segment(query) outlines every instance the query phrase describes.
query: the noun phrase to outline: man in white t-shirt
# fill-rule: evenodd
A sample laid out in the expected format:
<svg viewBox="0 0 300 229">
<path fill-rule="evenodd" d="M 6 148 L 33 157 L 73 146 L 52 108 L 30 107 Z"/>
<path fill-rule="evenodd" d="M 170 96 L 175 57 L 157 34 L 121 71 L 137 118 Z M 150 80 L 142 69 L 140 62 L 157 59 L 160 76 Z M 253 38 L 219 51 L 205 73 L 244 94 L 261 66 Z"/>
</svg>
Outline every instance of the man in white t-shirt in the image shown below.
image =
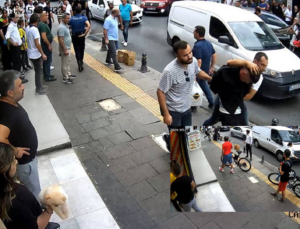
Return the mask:
<svg viewBox="0 0 300 229">
<path fill-rule="evenodd" d="M 25 16 L 27 20 L 28 22 L 31 16 L 34 12 L 35 6 L 34 8 L 33 1 L 34 0 L 29 0 L 28 3 L 27 7 L 26 5 L 26 9 L 25 12 L 26 12 Z"/>
<path fill-rule="evenodd" d="M 41 0 L 39 4 L 37 5 L 43 7 L 43 10 L 47 5 L 45 1 L 46 0 Z"/>
<path fill-rule="evenodd" d="M 40 44 L 40 34 L 38 28 L 37 28 L 39 20 L 39 15 L 37 14 L 32 14 L 30 18 L 30 30 L 29 28 L 27 39 L 28 47 L 27 51 L 28 57 L 32 62 L 34 66 L 35 74 L 35 79 L 36 89 L 35 94 L 38 95 L 44 95 L 48 93 L 48 87 L 44 86 L 42 86 L 41 81 L 42 60 L 47 60 L 46 56 L 43 52 L 42 48 Z"/>
<path fill-rule="evenodd" d="M 66 7 L 66 13 L 70 14 L 70 16 L 73 16 L 73 13 L 71 4 L 66 0 L 64 0 L 64 4 Z"/>
<path fill-rule="evenodd" d="M 284 11 L 285 21 L 288 25 L 291 25 L 292 19 L 292 14 L 291 5 L 288 5 L 287 9 Z"/>
</svg>

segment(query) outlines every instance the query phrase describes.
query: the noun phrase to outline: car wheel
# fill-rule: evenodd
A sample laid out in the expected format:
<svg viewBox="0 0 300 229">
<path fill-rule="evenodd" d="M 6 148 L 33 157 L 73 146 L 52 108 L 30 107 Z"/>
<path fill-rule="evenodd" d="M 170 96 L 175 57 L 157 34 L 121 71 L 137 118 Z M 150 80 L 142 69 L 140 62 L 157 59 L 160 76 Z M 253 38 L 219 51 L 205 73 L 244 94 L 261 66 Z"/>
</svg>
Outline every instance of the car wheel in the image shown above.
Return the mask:
<svg viewBox="0 0 300 229">
<path fill-rule="evenodd" d="M 233 131 L 232 133 L 231 131 L 231 136 L 234 137 Z"/>
<path fill-rule="evenodd" d="M 246 135 L 243 135 L 242 138 L 244 142 L 246 139 Z"/>
<path fill-rule="evenodd" d="M 254 140 L 254 146 L 257 148 L 261 147 L 260 146 L 258 140 Z"/>
<path fill-rule="evenodd" d="M 93 16 L 92 12 L 90 10 L 89 13 L 89 17 L 92 21 L 94 19 Z"/>
<path fill-rule="evenodd" d="M 280 162 L 284 161 L 283 160 L 283 152 L 279 151 L 277 151 L 276 154 L 277 160 Z"/>
</svg>

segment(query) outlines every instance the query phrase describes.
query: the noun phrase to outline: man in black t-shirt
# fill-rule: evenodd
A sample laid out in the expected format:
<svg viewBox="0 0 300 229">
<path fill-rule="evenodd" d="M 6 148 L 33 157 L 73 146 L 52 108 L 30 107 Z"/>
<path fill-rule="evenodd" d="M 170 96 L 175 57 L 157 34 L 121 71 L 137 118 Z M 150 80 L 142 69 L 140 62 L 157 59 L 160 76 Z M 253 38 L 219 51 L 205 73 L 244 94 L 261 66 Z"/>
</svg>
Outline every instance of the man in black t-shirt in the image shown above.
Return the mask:
<svg viewBox="0 0 300 229">
<path fill-rule="evenodd" d="M 16 71 L 10 70 L 4 72 L 0 77 L 0 142 L 10 144 L 15 149 L 15 156 L 18 160 L 17 175 L 19 181 L 25 185 L 34 195 L 38 200 L 38 196 L 41 190 L 37 166 L 37 157 L 36 159 L 38 145 L 38 141 L 36 132 L 29 118 L 27 113 L 19 103 L 19 101 L 24 97 L 24 87 L 20 78 L 20 73 Z"/>
<path fill-rule="evenodd" d="M 278 197 L 277 199 L 282 202 L 284 202 L 285 196 L 285 191 L 290 178 L 290 174 L 292 166 L 293 165 L 292 160 L 290 160 L 291 151 L 288 149 L 287 148 L 284 152 L 283 157 L 284 155 L 284 160 L 282 164 L 279 169 L 280 175 L 281 175 L 280 180 L 277 191 L 275 192 L 270 193 L 276 197 L 277 197 L 277 195 L 281 190 L 282 194 L 282 198 Z"/>
<path fill-rule="evenodd" d="M 171 196 L 175 194 L 176 192 L 177 196 L 176 199 L 180 204 L 185 212 L 191 212 L 192 207 L 196 212 L 202 212 L 202 211 L 197 205 L 196 200 L 194 196 L 194 190 L 196 186 L 192 178 L 188 176 L 182 176 L 181 173 L 181 168 L 179 164 L 175 164 L 173 168 L 173 172 L 176 178 L 176 179 L 171 185 Z"/>
</svg>

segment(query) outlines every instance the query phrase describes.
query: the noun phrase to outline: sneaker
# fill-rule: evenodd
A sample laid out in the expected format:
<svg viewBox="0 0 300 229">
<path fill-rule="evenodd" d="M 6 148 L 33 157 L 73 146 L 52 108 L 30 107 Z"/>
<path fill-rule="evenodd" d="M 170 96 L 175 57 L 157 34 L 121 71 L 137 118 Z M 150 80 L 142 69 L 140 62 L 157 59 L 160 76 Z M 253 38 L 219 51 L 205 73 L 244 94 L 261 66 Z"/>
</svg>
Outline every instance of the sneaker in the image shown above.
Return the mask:
<svg viewBox="0 0 300 229">
<path fill-rule="evenodd" d="M 127 42 L 125 42 L 122 44 L 126 47 L 128 45 Z"/>
<path fill-rule="evenodd" d="M 25 76 L 25 71 L 22 71 L 21 73 L 21 77 L 24 78 Z"/>
<path fill-rule="evenodd" d="M 24 84 L 28 82 L 28 80 L 24 78 L 21 78 L 22 82 L 22 84 Z"/>
<path fill-rule="evenodd" d="M 106 65 L 109 66 L 113 65 L 113 63 L 111 62 L 105 62 Z"/>
<path fill-rule="evenodd" d="M 67 79 L 68 78 L 63 78 L 63 83 L 67 84 L 71 84 L 75 82 L 73 80 L 69 78 Z"/>
<path fill-rule="evenodd" d="M 230 173 L 234 174 L 234 172 L 231 168 Z"/>
<path fill-rule="evenodd" d="M 30 69 L 32 69 L 34 68 L 30 65 L 26 66 Z"/>
<path fill-rule="evenodd" d="M 126 42 L 124 41 L 120 42 L 123 44 Z"/>
<path fill-rule="evenodd" d="M 276 192 L 271 192 L 270 194 L 276 197 L 277 196 Z"/>
<path fill-rule="evenodd" d="M 120 72 L 124 69 L 123 68 L 119 68 L 114 70 L 116 72 Z"/>
<path fill-rule="evenodd" d="M 167 148 L 170 152 L 170 141 L 169 143 L 170 139 L 169 141 L 169 135 L 168 134 L 164 134 L 163 137 L 163 138 L 166 143 Z"/>
<path fill-rule="evenodd" d="M 224 169 L 221 167 L 219 167 L 219 170 L 222 172 L 224 172 Z"/>
<path fill-rule="evenodd" d="M 48 94 L 49 90 L 48 92 L 47 88 L 43 88 L 35 92 L 36 95 L 44 95 Z"/>
<path fill-rule="evenodd" d="M 208 107 L 209 108 L 211 109 L 215 106 L 213 104 L 209 104 Z"/>
<path fill-rule="evenodd" d="M 51 77 L 45 78 L 45 81 L 50 82 L 51 81 L 55 81 L 58 79 L 54 76 L 49 76 Z"/>
<path fill-rule="evenodd" d="M 197 107 L 196 106 L 192 106 L 191 109 L 192 112 L 196 113 L 197 111 Z"/>
<path fill-rule="evenodd" d="M 71 75 L 71 76 L 68 77 L 73 80 L 77 78 L 75 75 Z"/>
<path fill-rule="evenodd" d="M 281 202 L 284 202 L 283 198 L 278 197 L 277 199 Z"/>
<path fill-rule="evenodd" d="M 56 67 L 52 66 L 51 65 L 50 70 L 52 70 Z"/>
</svg>

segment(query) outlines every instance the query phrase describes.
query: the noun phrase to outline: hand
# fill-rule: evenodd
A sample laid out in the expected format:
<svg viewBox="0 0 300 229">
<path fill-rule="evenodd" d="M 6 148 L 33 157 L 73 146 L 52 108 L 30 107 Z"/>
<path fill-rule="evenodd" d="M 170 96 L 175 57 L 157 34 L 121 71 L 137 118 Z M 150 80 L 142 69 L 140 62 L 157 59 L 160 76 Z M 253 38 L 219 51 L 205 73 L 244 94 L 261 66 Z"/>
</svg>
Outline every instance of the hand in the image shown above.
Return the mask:
<svg viewBox="0 0 300 229">
<path fill-rule="evenodd" d="M 87 34 L 82 34 L 77 37 L 85 37 L 86 35 Z"/>
<path fill-rule="evenodd" d="M 132 25 L 132 21 L 130 21 L 130 25 Z"/>
<path fill-rule="evenodd" d="M 108 44 L 109 44 L 109 40 L 107 39 L 105 39 L 105 43 Z"/>
<path fill-rule="evenodd" d="M 51 43 L 48 47 L 48 48 L 51 53 L 53 49 L 51 45 Z"/>
<path fill-rule="evenodd" d="M 260 74 L 260 69 L 256 64 L 249 62 L 247 62 L 247 67 L 250 71 L 252 74 L 258 74 L 256 75 Z"/>
<path fill-rule="evenodd" d="M 28 153 L 27 151 L 31 150 L 28 148 L 24 148 L 18 147 L 16 148 L 17 150 L 16 158 L 20 159 L 21 157 L 22 159 L 23 155 L 30 155 L 29 151 Z"/>
<path fill-rule="evenodd" d="M 64 52 L 65 55 L 68 55 L 69 53 L 68 49 L 67 51 L 66 49 Z"/>
<path fill-rule="evenodd" d="M 212 75 L 214 72 L 215 71 L 213 67 L 211 67 L 209 71 L 209 75 Z"/>
<path fill-rule="evenodd" d="M 123 31 L 124 30 L 124 26 L 122 24 L 121 26 L 121 30 Z"/>
<path fill-rule="evenodd" d="M 28 48 L 26 47 L 24 47 L 24 49 L 26 52 Z"/>
<path fill-rule="evenodd" d="M 46 206 L 46 210 L 48 214 L 53 214 L 53 210 L 51 206 L 47 205 Z"/>
<path fill-rule="evenodd" d="M 43 53 L 42 58 L 45 62 L 47 60 L 47 56 L 44 54 Z"/>
<path fill-rule="evenodd" d="M 14 46 L 18 46 L 18 43 L 14 42 L 13 45 Z"/>
<path fill-rule="evenodd" d="M 166 114 L 163 118 L 164 118 L 164 123 L 169 126 L 172 124 L 172 116 L 170 114 Z"/>
</svg>

